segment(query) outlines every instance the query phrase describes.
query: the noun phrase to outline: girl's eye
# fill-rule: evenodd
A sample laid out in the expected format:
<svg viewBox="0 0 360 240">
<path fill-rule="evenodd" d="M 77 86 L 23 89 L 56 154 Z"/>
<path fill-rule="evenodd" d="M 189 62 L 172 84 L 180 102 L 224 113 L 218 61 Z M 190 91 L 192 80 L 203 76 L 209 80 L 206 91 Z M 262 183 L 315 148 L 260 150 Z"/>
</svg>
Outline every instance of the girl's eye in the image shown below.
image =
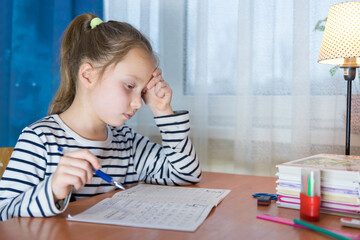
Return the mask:
<svg viewBox="0 0 360 240">
<path fill-rule="evenodd" d="M 126 87 L 129 89 L 133 89 L 135 87 L 133 85 L 127 84 L 126 83 Z"/>
</svg>

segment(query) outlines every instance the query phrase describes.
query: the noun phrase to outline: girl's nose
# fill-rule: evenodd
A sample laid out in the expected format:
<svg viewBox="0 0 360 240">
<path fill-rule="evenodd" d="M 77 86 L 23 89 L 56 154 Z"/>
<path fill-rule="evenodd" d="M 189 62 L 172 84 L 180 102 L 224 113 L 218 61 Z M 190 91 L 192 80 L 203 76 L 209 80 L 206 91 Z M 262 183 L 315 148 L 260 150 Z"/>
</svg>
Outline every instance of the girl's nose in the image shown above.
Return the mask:
<svg viewBox="0 0 360 240">
<path fill-rule="evenodd" d="M 136 97 L 132 100 L 131 104 L 132 108 L 136 109 L 140 109 L 142 106 L 143 105 L 141 95 L 140 97 Z"/>
</svg>

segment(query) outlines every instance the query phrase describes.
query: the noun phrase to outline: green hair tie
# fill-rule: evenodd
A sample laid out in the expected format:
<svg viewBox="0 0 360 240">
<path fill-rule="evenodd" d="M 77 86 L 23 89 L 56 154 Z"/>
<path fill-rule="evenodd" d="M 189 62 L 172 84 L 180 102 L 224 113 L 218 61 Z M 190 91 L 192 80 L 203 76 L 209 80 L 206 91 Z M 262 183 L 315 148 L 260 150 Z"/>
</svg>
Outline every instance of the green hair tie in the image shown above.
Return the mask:
<svg viewBox="0 0 360 240">
<path fill-rule="evenodd" d="M 96 17 L 97 18 L 93 18 L 90 23 L 91 29 L 93 29 L 97 26 L 101 24 L 103 22 L 100 18 Z"/>
</svg>

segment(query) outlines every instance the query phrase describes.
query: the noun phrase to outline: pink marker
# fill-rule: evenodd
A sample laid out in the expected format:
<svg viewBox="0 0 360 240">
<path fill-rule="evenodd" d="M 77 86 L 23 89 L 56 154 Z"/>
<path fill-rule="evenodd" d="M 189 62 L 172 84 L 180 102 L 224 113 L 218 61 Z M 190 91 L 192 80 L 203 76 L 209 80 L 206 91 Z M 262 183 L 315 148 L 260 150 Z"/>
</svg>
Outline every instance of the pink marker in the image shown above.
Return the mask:
<svg viewBox="0 0 360 240">
<path fill-rule="evenodd" d="M 311 230 L 310 229 L 301 225 L 295 224 L 293 220 L 293 219 L 284 218 L 280 217 L 273 216 L 266 214 L 260 214 L 262 215 L 257 215 L 256 218 L 257 218 L 283 224 L 297 227 Z M 323 228 L 328 230 L 342 235 L 352 239 L 360 240 L 360 234 L 351 233 L 342 231 L 340 230 L 336 230 L 328 228 Z"/>
</svg>

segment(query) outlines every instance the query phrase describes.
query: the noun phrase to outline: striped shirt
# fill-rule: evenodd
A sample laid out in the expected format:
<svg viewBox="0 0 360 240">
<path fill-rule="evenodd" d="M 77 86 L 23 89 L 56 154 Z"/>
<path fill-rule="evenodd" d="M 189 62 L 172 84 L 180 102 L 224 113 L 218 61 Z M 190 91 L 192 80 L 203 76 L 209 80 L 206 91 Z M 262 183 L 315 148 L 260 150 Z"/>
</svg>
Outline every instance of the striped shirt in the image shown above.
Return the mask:
<svg viewBox="0 0 360 240">
<path fill-rule="evenodd" d="M 115 127 L 107 126 L 108 138 L 104 141 L 91 141 L 81 137 L 64 124 L 58 115 L 50 115 L 36 122 L 23 130 L 19 138 L 7 167 L 0 182 L 0 220 L 5 220 L 14 217 L 20 216 L 43 217 L 56 215 L 64 211 L 68 205 L 70 198 L 74 200 L 89 197 L 114 190 L 114 186 L 107 183 L 100 178 L 94 175 L 91 183 L 78 190 L 74 190 L 60 203 L 55 204 L 52 192 L 51 181 L 54 172 L 63 153 L 59 152 L 58 147 L 63 148 L 64 152 L 82 149 L 87 149 L 98 158 L 102 166 L 101 170 L 106 173 L 125 186 L 129 186 L 142 181 L 148 183 L 171 185 L 195 184 L 200 180 L 201 172 L 198 159 L 192 144 L 188 136 L 190 129 L 188 112 L 182 112 L 174 115 L 155 117 L 155 122 L 160 131 L 162 138 L 162 146 L 152 142 L 148 138 L 136 133 L 128 126 Z"/>
</svg>

